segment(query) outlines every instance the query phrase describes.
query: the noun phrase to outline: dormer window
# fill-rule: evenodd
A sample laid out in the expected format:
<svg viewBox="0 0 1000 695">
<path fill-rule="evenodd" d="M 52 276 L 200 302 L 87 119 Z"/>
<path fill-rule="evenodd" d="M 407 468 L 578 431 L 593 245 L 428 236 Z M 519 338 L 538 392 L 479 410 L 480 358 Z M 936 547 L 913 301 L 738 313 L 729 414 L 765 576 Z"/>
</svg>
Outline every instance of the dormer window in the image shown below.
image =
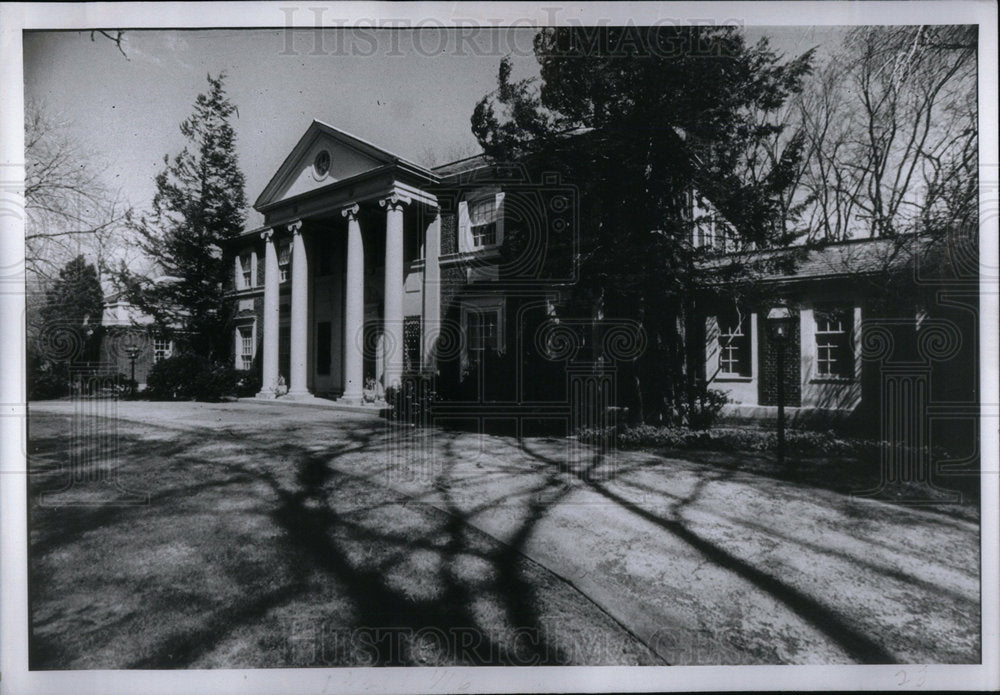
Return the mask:
<svg viewBox="0 0 1000 695">
<path fill-rule="evenodd" d="M 473 245 L 476 249 L 497 244 L 497 205 L 495 195 L 469 202 L 469 215 Z"/>
</svg>

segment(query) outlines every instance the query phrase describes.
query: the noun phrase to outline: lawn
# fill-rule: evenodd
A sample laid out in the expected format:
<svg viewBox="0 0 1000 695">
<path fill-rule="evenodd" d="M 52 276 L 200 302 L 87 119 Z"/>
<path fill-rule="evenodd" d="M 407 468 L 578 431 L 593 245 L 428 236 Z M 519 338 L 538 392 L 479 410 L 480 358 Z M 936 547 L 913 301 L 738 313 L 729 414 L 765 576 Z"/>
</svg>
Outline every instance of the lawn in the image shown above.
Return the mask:
<svg viewBox="0 0 1000 695">
<path fill-rule="evenodd" d="M 99 453 L 98 466 L 106 466 L 111 457 L 85 448 L 74 452 L 68 447 L 69 416 L 34 413 L 30 419 L 31 555 L 31 669 L 406 665 L 657 664 L 660 659 L 578 591 L 531 560 L 450 515 L 365 479 L 331 470 L 326 457 L 311 455 L 285 440 L 268 448 L 223 431 L 217 437 L 119 420 L 116 482 L 101 474 L 65 487 L 67 462 Z M 338 451 L 363 458 L 371 424 L 360 421 Z M 149 504 L 123 504 L 147 495 Z"/>
</svg>

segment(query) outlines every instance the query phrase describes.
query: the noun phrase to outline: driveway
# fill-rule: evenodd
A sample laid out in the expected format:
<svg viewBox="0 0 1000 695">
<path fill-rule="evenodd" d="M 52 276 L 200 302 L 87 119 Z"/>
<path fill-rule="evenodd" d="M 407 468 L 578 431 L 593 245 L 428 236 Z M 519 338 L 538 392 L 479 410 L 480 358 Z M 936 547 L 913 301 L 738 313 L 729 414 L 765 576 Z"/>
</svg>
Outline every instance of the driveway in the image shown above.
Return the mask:
<svg viewBox="0 0 1000 695">
<path fill-rule="evenodd" d="M 980 661 L 979 542 L 977 525 L 939 513 L 849 497 L 834 492 L 698 463 L 698 453 L 672 458 L 637 452 L 598 453 L 567 439 L 519 438 L 398 427 L 362 414 L 278 405 L 120 402 L 114 414 L 122 429 L 141 422 L 148 447 L 159 446 L 181 436 L 199 435 L 183 452 L 188 459 L 204 446 L 204 455 L 220 465 L 254 459 L 258 478 L 295 471 L 302 498 L 341 501 L 345 479 L 396 492 L 414 503 L 437 509 L 564 579 L 667 664 L 973 663 Z M 32 403 L 30 414 L 72 415 L 72 403 Z M 408 542 L 416 550 L 422 539 L 411 537 Z"/>
</svg>

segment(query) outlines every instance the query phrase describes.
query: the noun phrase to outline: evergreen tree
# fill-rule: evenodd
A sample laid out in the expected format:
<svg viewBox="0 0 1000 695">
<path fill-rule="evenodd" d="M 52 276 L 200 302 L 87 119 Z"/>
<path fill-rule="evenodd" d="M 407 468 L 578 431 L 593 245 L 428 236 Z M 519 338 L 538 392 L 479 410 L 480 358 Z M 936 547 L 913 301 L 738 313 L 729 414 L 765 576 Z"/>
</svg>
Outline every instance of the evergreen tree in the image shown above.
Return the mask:
<svg viewBox="0 0 1000 695">
<path fill-rule="evenodd" d="M 103 293 L 95 265 L 86 262 L 84 255 L 79 255 L 64 266 L 53 279 L 45 297 L 45 303 L 37 308 L 37 325 L 27 344 L 28 399 L 56 398 L 67 394 L 70 386 L 70 363 L 98 361 L 102 335 Z"/>
<path fill-rule="evenodd" d="M 642 357 L 625 367 L 624 379 L 634 385 L 627 401 L 634 413 L 647 420 L 674 416 L 676 404 L 692 397 L 690 379 L 682 373 L 685 346 L 675 326 L 692 312 L 691 297 L 703 280 L 692 244 L 692 189 L 704 194 L 745 240 L 762 247 L 788 243 L 793 236 L 788 224 L 795 214 L 785 203 L 785 194 L 800 166 L 803 139 L 784 130 L 778 114 L 810 69 L 811 53 L 783 63 L 764 39 L 751 47 L 734 27 L 558 27 L 543 29 L 535 38 L 534 51 L 541 68 L 541 82 L 512 80 L 510 61 L 501 61 L 497 90 L 482 99 L 472 114 L 472 130 L 486 153 L 497 161 L 516 160 L 529 156 L 547 170 L 558 170 L 579 190 L 580 228 L 568 231 L 579 238 L 579 281 L 573 289 L 577 306 L 601 305 L 604 316 L 636 320 L 644 326 L 649 347 Z M 550 237 L 549 258 L 560 259 L 559 241 Z M 505 244 L 518 244 L 516 230 L 505 236 Z"/>
<path fill-rule="evenodd" d="M 229 348 L 225 338 L 230 311 L 224 297 L 223 285 L 230 268 L 222 261 L 221 244 L 243 231 L 245 212 L 244 178 L 239 168 L 235 151 L 235 135 L 230 119 L 236 109 L 224 91 L 224 73 L 216 77 L 208 76 L 209 90 L 196 98 L 193 114 L 179 126 L 188 143 L 175 158 L 164 157 L 165 168 L 156 178 L 157 189 L 150 214 L 132 223 L 142 250 L 156 265 L 157 275 L 141 276 L 122 266 L 118 278 L 128 300 L 153 317 L 159 331 L 166 335 L 173 335 L 192 352 L 210 359 L 220 357 Z"/>
<path fill-rule="evenodd" d="M 100 338 L 103 309 L 103 292 L 95 266 L 87 261 L 83 255 L 78 255 L 61 269 L 46 296 L 46 303 L 39 312 L 42 323 L 41 334 L 43 341 L 55 341 L 56 351 L 70 359 L 95 360 Z M 44 359 L 52 357 L 43 347 L 40 356 Z"/>
</svg>

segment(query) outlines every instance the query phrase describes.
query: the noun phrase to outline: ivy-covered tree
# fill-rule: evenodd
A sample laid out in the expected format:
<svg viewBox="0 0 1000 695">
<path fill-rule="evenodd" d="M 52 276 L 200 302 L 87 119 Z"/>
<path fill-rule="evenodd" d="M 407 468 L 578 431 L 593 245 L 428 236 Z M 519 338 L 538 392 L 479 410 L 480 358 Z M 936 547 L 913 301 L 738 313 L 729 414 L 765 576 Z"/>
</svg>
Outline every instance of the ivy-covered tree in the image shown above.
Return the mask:
<svg viewBox="0 0 1000 695">
<path fill-rule="evenodd" d="M 216 77 L 208 76 L 209 90 L 196 98 L 193 114 L 179 126 L 188 143 L 176 157 L 164 156 L 165 169 L 156 178 L 157 189 L 150 214 L 131 223 L 141 249 L 155 264 L 155 270 L 147 275 L 138 275 L 124 265 L 116 276 L 128 300 L 153 318 L 159 331 L 166 335 L 173 335 L 192 352 L 210 359 L 219 358 L 227 348 L 225 327 L 229 319 L 228 306 L 224 299 L 223 284 L 229 267 L 222 260 L 221 245 L 242 230 L 245 219 L 244 177 L 239 167 L 235 150 L 235 133 L 230 120 L 236 109 L 224 90 L 224 73 Z"/>
<path fill-rule="evenodd" d="M 543 29 L 535 38 L 534 51 L 541 68 L 540 81 L 512 79 L 510 61 L 501 61 L 497 89 L 479 101 L 472 116 L 472 130 L 486 153 L 497 161 L 532 159 L 548 170 L 557 170 L 578 187 L 580 206 L 577 258 L 580 280 L 572 289 L 577 306 L 599 306 L 606 317 L 637 320 L 646 330 L 648 350 L 631 364 L 623 365 L 625 379 L 633 385 L 626 400 L 633 414 L 650 421 L 675 416 L 691 385 L 682 371 L 684 343 L 677 326 L 692 309 L 689 302 L 702 280 L 691 243 L 693 192 L 706 196 L 745 241 L 760 247 L 787 243 L 794 235 L 795 210 L 788 207 L 786 192 L 801 170 L 802 138 L 785 130 L 779 115 L 810 69 L 810 52 L 785 63 L 764 40 L 750 46 L 736 27 L 559 27 Z M 561 258 L 557 248 L 548 248 L 550 258 Z M 518 244 L 516 232 L 505 243 Z"/>
</svg>

